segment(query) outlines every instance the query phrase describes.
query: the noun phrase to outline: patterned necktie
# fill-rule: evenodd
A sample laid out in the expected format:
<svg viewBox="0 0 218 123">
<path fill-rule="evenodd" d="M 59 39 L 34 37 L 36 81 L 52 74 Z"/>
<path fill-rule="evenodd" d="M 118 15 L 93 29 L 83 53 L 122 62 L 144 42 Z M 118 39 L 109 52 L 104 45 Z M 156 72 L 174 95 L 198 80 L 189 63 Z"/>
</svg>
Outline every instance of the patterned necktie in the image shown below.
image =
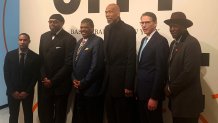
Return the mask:
<svg viewBox="0 0 218 123">
<path fill-rule="evenodd" d="M 78 47 L 77 52 L 75 60 L 77 61 L 78 60 L 78 56 L 81 50 L 85 44 L 86 43 L 86 39 L 83 39 L 81 43 L 80 44 L 79 49 Z"/>
<path fill-rule="evenodd" d="M 139 62 L 141 59 L 142 52 L 147 43 L 148 39 L 146 36 L 143 42 L 142 46 L 139 53 Z"/>
</svg>

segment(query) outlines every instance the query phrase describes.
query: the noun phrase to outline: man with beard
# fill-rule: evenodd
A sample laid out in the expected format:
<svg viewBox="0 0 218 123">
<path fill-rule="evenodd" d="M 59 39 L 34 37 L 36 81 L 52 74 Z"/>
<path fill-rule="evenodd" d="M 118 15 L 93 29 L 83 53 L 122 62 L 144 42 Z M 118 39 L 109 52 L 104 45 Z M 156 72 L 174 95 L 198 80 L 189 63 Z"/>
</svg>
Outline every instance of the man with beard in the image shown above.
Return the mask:
<svg viewBox="0 0 218 123">
<path fill-rule="evenodd" d="M 39 51 L 39 53 L 42 65 L 41 68 L 41 82 L 39 82 L 38 91 L 38 111 L 39 119 L 41 123 L 65 123 L 66 121 L 66 117 L 68 97 L 69 94 L 71 89 L 71 82 L 70 73 L 66 72 L 65 74 L 64 65 L 68 55 L 74 51 L 74 48 L 76 44 L 76 39 L 62 28 L 62 25 L 63 27 L 65 21 L 62 15 L 58 14 L 54 14 L 52 15 L 51 15 L 48 22 L 49 24 L 50 31 L 47 32 L 41 35 Z"/>
</svg>

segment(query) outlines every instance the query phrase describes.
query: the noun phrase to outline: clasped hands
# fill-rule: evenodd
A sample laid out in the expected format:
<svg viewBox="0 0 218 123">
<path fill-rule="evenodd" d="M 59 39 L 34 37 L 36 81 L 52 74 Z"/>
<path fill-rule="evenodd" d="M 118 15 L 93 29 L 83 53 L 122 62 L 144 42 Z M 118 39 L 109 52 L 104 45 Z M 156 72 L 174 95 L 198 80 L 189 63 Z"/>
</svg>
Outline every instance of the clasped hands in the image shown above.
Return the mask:
<svg viewBox="0 0 218 123">
<path fill-rule="evenodd" d="M 50 81 L 46 76 L 42 81 L 43 84 L 46 88 L 50 88 L 52 85 L 51 79 Z"/>
<path fill-rule="evenodd" d="M 28 93 L 23 91 L 21 92 L 16 91 L 12 93 L 12 97 L 15 99 L 20 100 L 25 99 L 29 94 Z"/>
<path fill-rule="evenodd" d="M 78 80 L 73 80 L 72 84 L 74 88 L 79 89 L 80 85 L 80 81 Z"/>
</svg>

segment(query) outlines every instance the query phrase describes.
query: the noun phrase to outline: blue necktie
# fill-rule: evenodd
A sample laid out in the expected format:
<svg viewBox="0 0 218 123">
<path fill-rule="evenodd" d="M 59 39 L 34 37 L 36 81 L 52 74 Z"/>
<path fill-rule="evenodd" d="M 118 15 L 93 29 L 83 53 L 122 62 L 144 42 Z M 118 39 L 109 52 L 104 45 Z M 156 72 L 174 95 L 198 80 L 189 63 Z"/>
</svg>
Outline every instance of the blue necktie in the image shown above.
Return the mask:
<svg viewBox="0 0 218 123">
<path fill-rule="evenodd" d="M 142 52 L 147 43 L 147 39 L 149 38 L 146 37 L 143 42 L 141 49 L 139 53 L 139 62 L 141 59 Z"/>
</svg>

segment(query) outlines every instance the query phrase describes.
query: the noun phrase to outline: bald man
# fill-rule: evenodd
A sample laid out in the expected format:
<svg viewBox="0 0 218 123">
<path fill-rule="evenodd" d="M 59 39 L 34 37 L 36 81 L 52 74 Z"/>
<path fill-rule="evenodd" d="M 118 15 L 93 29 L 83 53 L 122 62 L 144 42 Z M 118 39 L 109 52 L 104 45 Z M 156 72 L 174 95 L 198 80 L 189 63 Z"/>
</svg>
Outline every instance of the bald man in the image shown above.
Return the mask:
<svg viewBox="0 0 218 123">
<path fill-rule="evenodd" d="M 108 123 L 133 123 L 134 98 L 133 97 L 134 82 L 136 65 L 136 34 L 135 29 L 131 26 L 123 22 L 120 17 L 120 7 L 116 4 L 109 4 L 106 8 L 105 13 L 108 24 L 105 28 L 104 33 L 104 46 L 106 65 L 106 70 L 105 81 L 107 82 L 106 95 L 106 111 Z"/>
</svg>

